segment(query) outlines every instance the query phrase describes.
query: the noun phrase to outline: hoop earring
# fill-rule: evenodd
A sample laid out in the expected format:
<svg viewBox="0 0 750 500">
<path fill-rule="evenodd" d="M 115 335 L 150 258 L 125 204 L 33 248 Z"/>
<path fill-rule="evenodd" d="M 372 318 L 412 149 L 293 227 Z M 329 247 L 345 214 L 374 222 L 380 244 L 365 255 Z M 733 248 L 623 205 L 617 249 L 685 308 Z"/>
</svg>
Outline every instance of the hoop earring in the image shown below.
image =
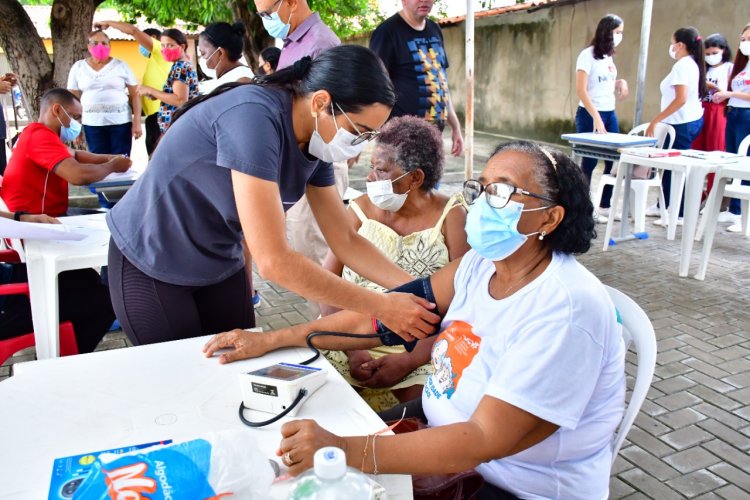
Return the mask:
<svg viewBox="0 0 750 500">
<path fill-rule="evenodd" d="M 540 241 L 543 241 L 545 236 L 547 235 L 546 231 L 542 230 L 539 235 L 538 238 Z"/>
</svg>

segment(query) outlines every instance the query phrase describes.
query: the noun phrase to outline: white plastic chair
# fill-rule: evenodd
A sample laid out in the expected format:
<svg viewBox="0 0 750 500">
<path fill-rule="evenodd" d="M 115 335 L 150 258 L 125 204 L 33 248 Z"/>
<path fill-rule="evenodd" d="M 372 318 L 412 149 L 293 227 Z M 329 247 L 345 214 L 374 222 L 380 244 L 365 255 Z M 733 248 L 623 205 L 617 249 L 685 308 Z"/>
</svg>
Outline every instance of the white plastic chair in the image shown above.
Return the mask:
<svg viewBox="0 0 750 500">
<path fill-rule="evenodd" d="M 633 215 L 635 232 L 645 232 L 645 213 L 648 201 L 648 190 L 653 187 L 659 189 L 659 199 L 661 207 L 667 207 L 661 189 L 661 177 L 658 170 L 652 179 L 632 179 L 631 184 L 631 201 L 630 205 Z M 656 147 L 670 149 L 674 142 L 676 135 L 674 128 L 668 124 L 658 123 L 655 128 Z M 592 200 L 594 207 L 599 207 L 605 185 L 615 185 L 616 175 L 605 174 L 602 175 Z M 650 124 L 646 123 L 633 128 L 627 135 L 643 135 Z M 612 208 L 609 216 L 614 216 L 616 208 Z"/>
<path fill-rule="evenodd" d="M 741 200 L 741 220 L 742 232 L 745 237 L 750 237 L 750 219 L 749 215 L 750 207 L 750 186 L 746 185 L 742 185 L 740 179 L 734 179 L 732 183 L 726 186 L 724 193 L 724 197 L 735 198 Z M 738 148 L 738 154 L 742 156 L 747 156 L 750 145 L 750 134 L 743 139 Z"/>
<path fill-rule="evenodd" d="M 618 311 L 623 324 L 623 337 L 627 348 L 632 344 L 637 355 L 637 370 L 633 390 L 618 429 L 612 438 L 612 462 L 613 465 L 620 448 L 644 402 L 652 381 L 656 363 L 657 347 L 655 333 L 651 322 L 642 308 L 629 297 L 618 290 L 605 285 L 606 290 Z"/>
</svg>

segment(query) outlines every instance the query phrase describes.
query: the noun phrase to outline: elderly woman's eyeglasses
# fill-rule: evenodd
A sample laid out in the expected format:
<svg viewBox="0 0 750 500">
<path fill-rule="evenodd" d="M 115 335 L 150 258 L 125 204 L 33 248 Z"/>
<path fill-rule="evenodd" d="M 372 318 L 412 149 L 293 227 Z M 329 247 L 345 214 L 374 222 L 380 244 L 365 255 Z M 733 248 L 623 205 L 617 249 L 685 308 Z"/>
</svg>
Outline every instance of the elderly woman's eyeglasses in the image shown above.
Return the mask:
<svg viewBox="0 0 750 500">
<path fill-rule="evenodd" d="M 359 129 L 355 124 L 336 102 L 335 105 L 347 120 L 354 129 L 357 134 L 357 136 L 349 143 L 353 146 L 358 145 L 364 142 L 368 142 L 374 139 L 379 135 L 379 131 L 373 130 L 369 130 L 362 133 Z M 332 109 L 334 121 L 335 123 L 335 113 Z"/>
<path fill-rule="evenodd" d="M 477 180 L 470 179 L 464 182 L 463 189 L 463 195 L 465 200 L 468 204 L 472 204 L 478 199 L 483 191 L 490 206 L 497 209 L 504 208 L 510 200 L 511 196 L 516 193 L 544 200 L 553 203 L 557 203 L 548 197 L 530 192 L 509 184 L 500 182 L 495 182 L 483 185 Z"/>
<path fill-rule="evenodd" d="M 272 19 L 272 15 L 277 12 L 280 8 L 281 5 L 280 5 L 283 0 L 276 0 L 271 6 L 270 8 L 262 12 L 258 13 L 260 17 L 266 19 L 266 20 L 270 20 Z M 277 9 L 275 7 L 278 5 Z"/>
</svg>

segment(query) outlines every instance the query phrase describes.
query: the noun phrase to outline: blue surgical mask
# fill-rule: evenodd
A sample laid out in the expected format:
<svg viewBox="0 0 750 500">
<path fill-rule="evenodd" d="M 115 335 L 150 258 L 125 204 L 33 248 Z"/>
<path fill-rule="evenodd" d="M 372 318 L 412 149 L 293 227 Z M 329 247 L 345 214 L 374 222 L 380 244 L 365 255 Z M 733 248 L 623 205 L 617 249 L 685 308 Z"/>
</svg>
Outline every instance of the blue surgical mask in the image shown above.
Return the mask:
<svg viewBox="0 0 750 500">
<path fill-rule="evenodd" d="M 71 142 L 75 140 L 80 134 L 82 127 L 81 123 L 74 119 L 70 117 L 70 116 L 65 109 L 61 107 L 63 111 L 68 117 L 70 121 L 69 125 L 66 127 L 62 122 L 58 116 L 58 120 L 61 124 L 60 137 L 63 142 Z"/>
<path fill-rule="evenodd" d="M 142 56 L 146 58 L 149 58 L 152 52 L 143 46 L 139 45 L 139 51 Z"/>
<path fill-rule="evenodd" d="M 525 235 L 518 232 L 517 225 L 523 212 L 543 209 L 548 207 L 524 210 L 522 203 L 511 201 L 503 208 L 497 209 L 490 207 L 483 192 L 469 210 L 466 221 L 465 228 L 469 245 L 481 256 L 489 260 L 496 261 L 503 260 L 513 254 L 527 241 L 528 237 L 537 233 Z"/>
<path fill-rule="evenodd" d="M 270 36 L 283 40 L 287 37 L 290 29 L 290 22 L 284 23 L 281 19 L 277 11 L 271 14 L 271 19 L 262 18 L 262 20 L 264 27 Z M 291 13 L 289 19 L 291 19 Z"/>
</svg>

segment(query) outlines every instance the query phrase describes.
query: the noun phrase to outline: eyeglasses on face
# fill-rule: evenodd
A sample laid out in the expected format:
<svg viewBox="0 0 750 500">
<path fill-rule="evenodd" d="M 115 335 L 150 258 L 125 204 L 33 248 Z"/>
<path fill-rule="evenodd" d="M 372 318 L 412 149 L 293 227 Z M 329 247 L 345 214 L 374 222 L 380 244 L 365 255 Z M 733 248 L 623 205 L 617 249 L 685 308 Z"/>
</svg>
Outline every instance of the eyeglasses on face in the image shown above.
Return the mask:
<svg viewBox="0 0 750 500">
<path fill-rule="evenodd" d="M 362 133 L 359 129 L 355 124 L 336 102 L 335 105 L 347 120 L 354 129 L 357 134 L 357 136 L 349 143 L 353 146 L 358 145 L 364 142 L 368 142 L 374 139 L 379 135 L 379 131 L 373 130 L 369 130 Z M 335 112 L 336 111 L 332 110 L 333 116 L 335 122 Z"/>
<path fill-rule="evenodd" d="M 273 14 L 277 12 L 280 8 L 282 0 L 276 0 L 271 6 L 270 8 L 264 11 L 258 13 L 260 17 L 267 20 L 271 20 Z"/>
<path fill-rule="evenodd" d="M 555 201 L 548 197 L 527 191 L 523 189 L 506 183 L 499 182 L 495 182 L 484 185 L 477 180 L 471 179 L 464 182 L 463 189 L 463 196 L 467 203 L 471 205 L 478 199 L 483 191 L 490 206 L 497 209 L 504 208 L 508 203 L 512 195 L 516 193 L 555 203 Z"/>
</svg>

